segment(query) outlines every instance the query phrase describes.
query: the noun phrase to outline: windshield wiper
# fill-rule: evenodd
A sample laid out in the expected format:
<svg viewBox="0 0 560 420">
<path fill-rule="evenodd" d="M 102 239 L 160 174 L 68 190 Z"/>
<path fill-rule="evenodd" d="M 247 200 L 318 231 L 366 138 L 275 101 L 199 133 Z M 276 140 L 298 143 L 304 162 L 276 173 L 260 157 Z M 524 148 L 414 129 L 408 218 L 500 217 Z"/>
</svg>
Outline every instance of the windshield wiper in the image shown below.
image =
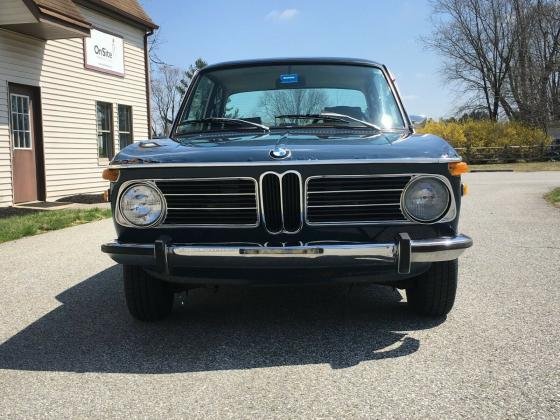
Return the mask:
<svg viewBox="0 0 560 420">
<path fill-rule="evenodd" d="M 314 114 L 287 114 L 275 116 L 275 118 L 298 119 L 320 119 L 326 121 L 337 121 L 349 123 L 350 122 L 356 122 L 366 127 L 374 129 L 377 131 L 382 131 L 380 127 L 372 123 L 352 117 L 347 115 L 335 113 L 325 112 L 324 113 Z"/>
<path fill-rule="evenodd" d="M 254 122 L 241 119 L 234 118 L 220 117 L 208 117 L 200 119 L 187 120 L 180 123 L 177 128 L 189 124 L 207 123 L 214 124 L 221 124 L 223 127 L 228 126 L 242 126 L 260 129 L 269 133 L 270 129 L 268 126 L 260 124 Z M 186 134 L 193 134 L 196 132 L 180 132 L 179 135 Z"/>
</svg>

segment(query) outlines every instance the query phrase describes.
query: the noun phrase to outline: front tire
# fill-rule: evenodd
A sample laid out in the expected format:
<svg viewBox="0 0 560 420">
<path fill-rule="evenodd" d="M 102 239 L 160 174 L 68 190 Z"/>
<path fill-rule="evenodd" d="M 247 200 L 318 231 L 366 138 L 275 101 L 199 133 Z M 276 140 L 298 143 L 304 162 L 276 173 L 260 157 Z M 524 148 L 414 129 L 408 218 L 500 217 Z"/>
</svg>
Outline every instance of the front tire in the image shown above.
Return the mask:
<svg viewBox="0 0 560 420">
<path fill-rule="evenodd" d="M 152 322 L 160 320 L 168 316 L 172 310 L 174 294 L 169 285 L 162 281 L 151 276 L 138 266 L 123 265 L 123 275 L 125 296 L 128 309 L 131 315 L 138 320 L 148 322 Z"/>
<path fill-rule="evenodd" d="M 440 317 L 448 314 L 454 304 L 456 294 L 458 277 L 458 259 L 432 263 L 431 268 L 425 273 L 417 277 L 414 281 L 412 285 L 406 288 L 406 292 L 408 304 L 415 312 L 423 316 Z"/>
</svg>

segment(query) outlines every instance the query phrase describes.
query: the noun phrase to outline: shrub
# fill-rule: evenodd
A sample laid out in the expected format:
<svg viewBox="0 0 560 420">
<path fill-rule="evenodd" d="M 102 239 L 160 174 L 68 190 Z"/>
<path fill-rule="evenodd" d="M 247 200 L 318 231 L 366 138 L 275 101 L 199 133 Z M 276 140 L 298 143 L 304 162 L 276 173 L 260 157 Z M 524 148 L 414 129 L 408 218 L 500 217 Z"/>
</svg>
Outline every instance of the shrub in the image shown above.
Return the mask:
<svg viewBox="0 0 560 420">
<path fill-rule="evenodd" d="M 547 145 L 551 143 L 551 139 L 543 130 L 525 125 L 519 122 L 496 122 L 488 120 L 468 120 L 461 122 L 439 122 L 430 120 L 426 124 L 419 132 L 435 134 L 443 138 L 453 146 L 457 148 L 494 147 L 517 146 L 526 146 Z"/>
</svg>

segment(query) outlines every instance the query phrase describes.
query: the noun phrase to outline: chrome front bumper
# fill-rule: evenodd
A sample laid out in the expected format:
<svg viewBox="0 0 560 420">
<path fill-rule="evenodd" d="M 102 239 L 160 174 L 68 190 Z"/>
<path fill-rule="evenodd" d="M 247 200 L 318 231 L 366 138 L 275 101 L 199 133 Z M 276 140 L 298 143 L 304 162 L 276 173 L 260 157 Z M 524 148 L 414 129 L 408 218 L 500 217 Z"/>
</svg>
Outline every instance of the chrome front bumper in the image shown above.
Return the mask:
<svg viewBox="0 0 560 420">
<path fill-rule="evenodd" d="M 152 244 L 137 244 L 113 242 L 102 245 L 101 250 L 110 255 L 112 259 L 119 263 L 154 267 L 164 273 L 169 273 L 170 267 L 178 266 L 187 267 L 191 266 L 222 267 L 227 262 L 248 268 L 255 266 L 274 268 L 275 264 L 281 261 L 283 268 L 288 268 L 292 265 L 309 267 L 314 265 L 327 266 L 331 264 L 335 266 L 359 264 L 378 265 L 394 265 L 398 274 L 409 274 L 413 263 L 421 263 L 454 260 L 473 244 L 472 239 L 464 234 L 452 237 L 423 240 L 411 240 L 407 234 L 401 233 L 393 243 L 341 243 L 333 242 L 313 243 L 297 246 L 264 246 L 245 244 L 174 244 L 159 240 Z"/>
</svg>

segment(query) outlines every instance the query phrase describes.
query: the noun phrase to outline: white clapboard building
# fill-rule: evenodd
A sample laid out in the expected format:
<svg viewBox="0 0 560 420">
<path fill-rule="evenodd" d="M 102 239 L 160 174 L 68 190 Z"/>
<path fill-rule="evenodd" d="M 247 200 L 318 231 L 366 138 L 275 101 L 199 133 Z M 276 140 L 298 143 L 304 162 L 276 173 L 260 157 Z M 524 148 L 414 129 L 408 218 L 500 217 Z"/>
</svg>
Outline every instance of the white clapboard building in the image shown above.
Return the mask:
<svg viewBox="0 0 560 420">
<path fill-rule="evenodd" d="M 101 179 L 101 173 L 115 153 L 130 142 L 149 137 L 149 79 L 147 38 L 157 27 L 136 0 L 0 0 L 0 206 L 37 201 L 54 200 L 71 195 L 103 192 L 108 184 Z"/>
</svg>

